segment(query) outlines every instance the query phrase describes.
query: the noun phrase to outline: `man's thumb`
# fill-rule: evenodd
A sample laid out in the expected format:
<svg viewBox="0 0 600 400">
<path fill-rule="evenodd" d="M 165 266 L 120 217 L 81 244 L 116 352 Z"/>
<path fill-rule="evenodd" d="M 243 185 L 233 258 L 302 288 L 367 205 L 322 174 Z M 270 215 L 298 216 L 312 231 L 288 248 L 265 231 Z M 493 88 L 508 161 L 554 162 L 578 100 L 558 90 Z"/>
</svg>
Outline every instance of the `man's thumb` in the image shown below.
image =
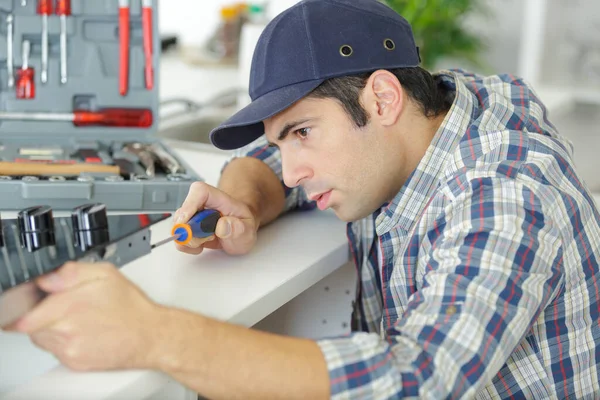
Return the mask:
<svg viewBox="0 0 600 400">
<path fill-rule="evenodd" d="M 221 239 L 228 239 L 236 237 L 243 234 L 245 227 L 241 220 L 237 218 L 231 217 L 221 217 L 218 222 L 215 231 L 216 236 Z"/>
</svg>

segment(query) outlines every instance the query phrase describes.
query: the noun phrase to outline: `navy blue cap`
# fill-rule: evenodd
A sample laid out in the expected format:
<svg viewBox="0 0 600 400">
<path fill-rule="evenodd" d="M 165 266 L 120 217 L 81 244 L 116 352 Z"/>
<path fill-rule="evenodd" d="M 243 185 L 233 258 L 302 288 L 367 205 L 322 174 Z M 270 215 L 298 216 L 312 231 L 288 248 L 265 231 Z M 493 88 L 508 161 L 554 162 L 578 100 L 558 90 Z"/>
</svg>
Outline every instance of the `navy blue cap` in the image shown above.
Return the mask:
<svg viewBox="0 0 600 400">
<path fill-rule="evenodd" d="M 388 69 L 417 66 L 420 62 L 418 49 L 415 43 L 411 27 L 407 21 L 391 8 L 377 0 L 303 0 L 275 17 L 265 28 L 258 40 L 252 59 L 249 85 L 250 103 L 216 128 L 210 134 L 211 142 L 220 149 L 229 150 L 245 146 L 265 133 L 262 121 L 286 109 L 307 95 L 327 79 L 383 69 Z"/>
</svg>

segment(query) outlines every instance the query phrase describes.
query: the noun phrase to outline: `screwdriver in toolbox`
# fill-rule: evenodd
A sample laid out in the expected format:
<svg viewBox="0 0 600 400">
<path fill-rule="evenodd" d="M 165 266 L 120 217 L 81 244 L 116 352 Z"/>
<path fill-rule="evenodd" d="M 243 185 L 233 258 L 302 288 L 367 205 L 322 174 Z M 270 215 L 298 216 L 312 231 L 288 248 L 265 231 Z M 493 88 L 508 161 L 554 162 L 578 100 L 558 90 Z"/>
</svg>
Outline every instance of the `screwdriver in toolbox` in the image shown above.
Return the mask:
<svg viewBox="0 0 600 400">
<path fill-rule="evenodd" d="M 30 47 L 30 43 L 28 40 L 24 40 L 22 44 L 22 67 L 17 71 L 16 88 L 16 97 L 19 99 L 31 99 L 35 98 L 35 82 L 34 69 L 29 66 Z"/>
<path fill-rule="evenodd" d="M 57 0 L 56 7 L 56 14 L 60 16 L 61 29 L 60 34 L 60 65 L 61 83 L 64 84 L 67 82 L 67 16 L 71 15 L 71 0 Z"/>
<path fill-rule="evenodd" d="M 38 0 L 37 7 L 37 13 L 42 16 L 42 31 L 41 44 L 42 48 L 41 53 L 41 69 L 40 78 L 42 83 L 46 83 L 48 76 L 48 16 L 53 13 L 53 9 L 52 0 Z"/>
<path fill-rule="evenodd" d="M 119 92 L 122 96 L 126 95 L 128 89 L 129 67 L 129 55 L 130 21 L 129 0 L 119 0 L 119 27 L 120 49 L 119 72 Z"/>
<path fill-rule="evenodd" d="M 221 214 L 217 211 L 208 209 L 209 210 L 203 210 L 195 214 L 188 222 L 175 224 L 172 228 L 171 232 L 171 236 L 152 245 L 151 248 L 155 248 L 169 242 L 173 241 L 178 244 L 182 245 L 186 245 L 194 238 L 205 238 L 214 235 L 216 229 L 217 221 L 221 218 Z"/>
<path fill-rule="evenodd" d="M 14 86 L 14 75 L 13 54 L 13 50 L 14 18 L 12 14 L 8 14 L 6 18 L 7 34 L 7 52 L 6 59 L 8 78 L 7 84 L 10 89 Z"/>
<path fill-rule="evenodd" d="M 125 127 L 134 127 L 145 128 L 151 126 L 153 121 L 152 111 L 148 109 L 124 108 L 107 108 L 96 111 L 76 110 L 71 113 L 31 112 L 22 112 L 0 111 L 0 120 L 16 120 L 57 121 L 72 121 L 75 126 L 102 126 Z"/>
<path fill-rule="evenodd" d="M 152 0 L 142 0 L 142 15 L 143 37 L 143 43 L 145 62 L 145 77 L 146 87 L 149 91 L 153 88 L 154 82 L 152 60 L 153 35 L 152 14 Z"/>
</svg>

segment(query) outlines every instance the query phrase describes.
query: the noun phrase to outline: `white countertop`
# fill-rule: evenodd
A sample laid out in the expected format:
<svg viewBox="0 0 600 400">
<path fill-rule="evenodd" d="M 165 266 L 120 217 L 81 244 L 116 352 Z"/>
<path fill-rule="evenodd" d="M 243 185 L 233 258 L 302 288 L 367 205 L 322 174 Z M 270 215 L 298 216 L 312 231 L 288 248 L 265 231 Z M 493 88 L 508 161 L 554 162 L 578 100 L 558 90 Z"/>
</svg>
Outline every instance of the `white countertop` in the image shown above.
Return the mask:
<svg viewBox="0 0 600 400">
<path fill-rule="evenodd" d="M 260 231 L 256 248 L 248 255 L 240 257 L 229 256 L 217 251 L 207 251 L 197 257 L 178 252 L 172 245 L 161 246 L 145 256 L 123 267 L 122 272 L 158 302 L 187 309 L 223 320 L 248 326 L 253 325 L 347 262 L 349 255 L 344 223 L 337 219 L 332 213 L 316 211 L 288 214 Z M 82 399 L 141 398 L 157 390 L 169 381 L 169 377 L 150 371 L 136 371 L 101 373 L 75 373 L 62 366 L 51 356 L 32 345 L 26 336 L 0 332 L 0 399 Z M 227 83 L 235 82 L 235 70 L 226 68 L 198 70 L 168 58 L 162 67 L 161 98 L 184 97 L 201 101 L 228 87 Z M 201 176 L 210 184 L 215 185 L 227 153 L 219 151 L 201 151 L 175 143 L 172 148 Z M 171 221 L 164 221 L 152 227 L 153 242 L 170 235 Z M 219 88 L 214 82 L 225 82 Z"/>
</svg>

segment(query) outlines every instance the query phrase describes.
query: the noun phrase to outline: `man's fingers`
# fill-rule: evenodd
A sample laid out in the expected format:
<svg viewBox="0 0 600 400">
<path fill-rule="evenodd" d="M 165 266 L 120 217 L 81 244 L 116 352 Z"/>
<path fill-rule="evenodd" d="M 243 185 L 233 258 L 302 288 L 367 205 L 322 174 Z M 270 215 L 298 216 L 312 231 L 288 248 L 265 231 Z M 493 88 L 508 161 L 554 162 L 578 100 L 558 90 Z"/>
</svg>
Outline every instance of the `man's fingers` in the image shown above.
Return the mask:
<svg viewBox="0 0 600 400">
<path fill-rule="evenodd" d="M 200 210 L 207 209 L 213 209 L 218 211 L 223 215 L 231 215 L 241 212 L 235 202 L 225 193 L 203 182 L 194 182 L 190 187 L 188 194 L 181 207 L 175 212 L 174 217 L 175 223 L 187 222 L 190 218 Z"/>
<path fill-rule="evenodd" d="M 48 297 L 41 301 L 38 306 L 17 321 L 11 326 L 11 330 L 23 333 L 29 334 L 51 325 L 62 318 L 68 313 L 69 305 L 70 303 L 64 298 L 66 298 L 65 294 L 59 293 Z"/>
<path fill-rule="evenodd" d="M 215 234 L 218 238 L 223 239 L 227 239 L 234 238 L 244 233 L 244 226 L 242 222 L 238 218 L 232 217 L 221 217 L 218 222 L 215 229 Z"/>
<path fill-rule="evenodd" d="M 57 270 L 39 277 L 36 282 L 43 291 L 50 293 L 58 292 L 71 289 L 75 287 L 90 281 L 106 278 L 108 273 L 112 272 L 105 263 L 101 263 L 95 264 L 91 263 L 67 262 Z"/>
<path fill-rule="evenodd" d="M 189 254 L 199 255 L 205 248 L 216 249 L 221 247 L 213 234 L 209 237 L 205 238 L 193 238 L 188 244 L 184 245 L 176 244 L 176 248 L 180 251 Z"/>
</svg>

